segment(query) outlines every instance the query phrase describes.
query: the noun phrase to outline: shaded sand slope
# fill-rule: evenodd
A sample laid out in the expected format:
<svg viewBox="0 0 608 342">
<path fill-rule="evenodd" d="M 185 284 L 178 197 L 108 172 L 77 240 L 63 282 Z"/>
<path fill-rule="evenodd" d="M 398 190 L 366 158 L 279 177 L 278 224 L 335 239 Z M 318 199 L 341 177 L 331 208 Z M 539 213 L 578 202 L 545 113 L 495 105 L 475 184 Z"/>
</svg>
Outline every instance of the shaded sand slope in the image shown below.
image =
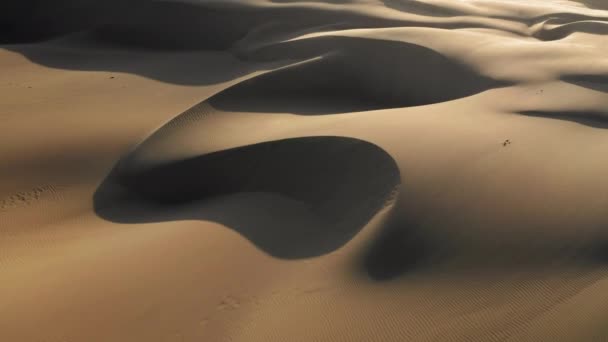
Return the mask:
<svg viewBox="0 0 608 342">
<path fill-rule="evenodd" d="M 307 111 L 313 103 L 315 108 L 309 114 L 319 114 L 335 112 L 344 112 L 424 105 L 468 96 L 501 84 L 474 71 L 434 51 L 415 44 L 352 37 L 324 36 L 322 37 L 301 39 L 263 48 L 243 58 L 263 59 L 280 58 L 298 59 L 319 57 L 319 59 L 252 78 L 210 99 L 210 103 L 213 107 L 226 111 L 287 112 Z M 319 78 L 309 78 L 309 74 L 318 74 Z M 408 61 L 406 65 L 401 64 L 404 59 Z M 327 102 L 328 109 L 323 108 Z"/>
<path fill-rule="evenodd" d="M 135 1 L 9 2 L 15 16 L 1 24 L 0 77 L 0 341 L 486 341 L 602 341 L 608 339 L 604 321 L 608 307 L 608 181 L 608 129 L 607 11 L 602 1 L 417 0 L 316 0 Z"/>
<path fill-rule="evenodd" d="M 128 159 L 117 167 L 114 173 L 97 192 L 95 198 L 96 211 L 104 218 L 114 221 L 138 223 L 157 220 L 196 219 L 216 220 L 236 229 L 270 254 L 288 258 L 314 256 L 327 253 L 339 247 L 349 240 L 382 208 L 389 205 L 396 194 L 399 181 L 399 172 L 392 158 L 376 146 L 354 139 L 334 137 L 307 137 L 268 142 L 212 153 L 193 158 L 142 170 L 130 168 Z M 211 204 L 216 210 L 188 210 L 182 218 L 170 214 L 183 208 L 183 203 L 208 200 L 221 195 L 262 192 L 278 194 L 297 201 L 296 205 L 318 218 L 312 222 L 297 215 L 289 220 L 273 220 L 274 215 L 290 217 L 282 213 L 271 212 L 269 218 L 263 218 L 251 208 L 240 208 L 256 216 L 240 218 L 239 211 L 228 205 Z M 161 210 L 169 215 L 164 218 L 138 213 L 132 209 L 116 206 L 115 201 L 123 196 L 128 198 L 130 193 L 138 196 L 141 201 L 149 200 L 164 205 L 155 208 L 156 213 Z M 244 202 L 255 207 L 262 205 L 266 198 L 250 194 L 250 201 Z M 274 204 L 283 211 L 294 211 L 280 203 Z M 114 190 L 118 185 L 131 191 L 126 193 Z"/>
</svg>

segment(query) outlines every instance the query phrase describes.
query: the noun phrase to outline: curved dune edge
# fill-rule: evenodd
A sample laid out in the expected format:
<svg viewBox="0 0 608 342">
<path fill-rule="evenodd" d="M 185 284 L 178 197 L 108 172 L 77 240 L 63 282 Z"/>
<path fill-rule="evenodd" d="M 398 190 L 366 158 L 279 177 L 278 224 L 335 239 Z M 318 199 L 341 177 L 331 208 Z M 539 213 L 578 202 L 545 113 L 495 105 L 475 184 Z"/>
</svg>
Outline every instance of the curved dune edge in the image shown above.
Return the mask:
<svg viewBox="0 0 608 342">
<path fill-rule="evenodd" d="M 327 253 L 346 243 L 382 209 L 391 205 L 400 183 L 399 170 L 393 159 L 379 147 L 357 139 L 340 137 L 306 137 L 267 142 L 220 151 L 170 163 L 143 168 L 118 165 L 114 172 L 97 191 L 94 201 L 96 212 L 102 217 L 111 221 L 135 223 L 185 219 L 216 220 L 239 232 L 269 254 L 285 258 L 308 257 Z M 125 196 L 135 203 L 139 200 L 156 203 L 155 209 L 142 214 L 112 203 Z M 283 214 L 274 222 L 275 213 L 266 207 L 272 203 L 294 213 L 294 219 Z M 197 211 L 182 209 L 198 201 L 205 201 Z M 252 213 L 239 219 L 239 208 Z M 111 193 L 118 186 L 122 186 L 127 193 Z M 171 214 L 172 209 L 182 212 L 177 217 Z M 153 214 L 160 211 L 166 213 L 160 216 Z"/>
<path fill-rule="evenodd" d="M 259 112 L 268 113 L 277 112 L 301 114 L 331 114 L 425 105 L 448 101 L 468 96 L 507 84 L 481 75 L 464 65 L 430 49 L 418 45 L 386 40 L 340 36 L 324 36 L 316 38 L 309 38 L 282 43 L 275 46 L 265 46 L 240 58 L 262 60 L 281 58 L 290 59 L 306 59 L 310 61 L 266 73 L 239 83 L 209 99 L 209 104 L 219 110 L 230 112 Z M 310 78 L 311 74 L 320 75 L 316 78 Z"/>
<path fill-rule="evenodd" d="M 0 341 L 35 342 L 337 341 L 608 341 L 605 318 L 608 307 L 608 199 L 607 60 L 605 0 L 187 0 L 68 1 L 40 2 L 40 10 L 12 16 L 0 23 L 0 201 Z M 27 8 L 34 0 L 12 0 Z"/>
<path fill-rule="evenodd" d="M 337 22 L 347 26 L 379 27 L 398 26 L 419 26 L 448 28 L 476 27 L 483 28 L 497 28 L 527 35 L 526 25 L 559 14 L 583 20 L 606 19 L 606 14 L 594 9 L 586 8 L 578 2 L 534 1 L 525 6 L 504 2 L 448 2 L 443 0 L 425 1 L 405 1 L 393 0 L 364 2 L 352 1 L 316 1 L 312 2 L 260 0 L 240 1 L 151 1 L 139 0 L 98 2 L 90 0 L 72 4 L 67 1 L 57 2 L 52 5 L 38 4 L 33 1 L 10 0 L 6 6 L 7 12 L 11 15 L 0 43 L 15 43 L 42 40 L 75 32 L 90 30 L 98 40 L 123 44 L 163 48 L 225 48 L 259 28 L 265 26 L 274 27 L 274 34 L 287 31 L 293 32 L 308 28 Z M 208 35 L 209 31 L 222 32 L 218 35 Z M 222 25 L 228 21 L 232 24 L 227 26 Z M 485 16 L 496 20 L 486 20 Z"/>
<path fill-rule="evenodd" d="M 551 25 L 551 18 L 547 22 L 543 23 L 540 29 L 533 35 L 542 40 L 556 40 L 563 39 L 575 33 L 589 33 L 593 34 L 604 35 L 608 33 L 608 23 L 603 21 L 584 20 L 571 22 L 561 25 Z"/>
<path fill-rule="evenodd" d="M 403 199 L 408 193 L 404 191 L 392 210 L 375 232 L 374 236 L 365 241 L 354 263 L 353 274 L 364 281 L 379 282 L 395 281 L 399 279 L 412 279 L 440 274 L 462 277 L 472 274 L 491 276 L 503 274 L 532 273 L 544 271 L 577 270 L 605 270 L 608 266 L 608 239 L 602 234 L 585 231 L 575 238 L 555 236 L 537 236 L 513 235 L 496 242 L 492 236 L 480 236 L 474 239 L 453 236 L 421 220 L 404 209 Z"/>
</svg>

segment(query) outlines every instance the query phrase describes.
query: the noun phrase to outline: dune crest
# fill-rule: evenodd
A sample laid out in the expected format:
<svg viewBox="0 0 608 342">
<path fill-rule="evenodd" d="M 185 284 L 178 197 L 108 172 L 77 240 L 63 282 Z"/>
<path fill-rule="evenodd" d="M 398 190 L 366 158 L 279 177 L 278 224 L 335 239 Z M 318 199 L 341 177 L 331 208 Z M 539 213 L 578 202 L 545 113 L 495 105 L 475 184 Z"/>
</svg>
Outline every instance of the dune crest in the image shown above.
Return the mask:
<svg viewBox="0 0 608 342">
<path fill-rule="evenodd" d="M 608 7 L 603 0 L 154 0 L 67 1 L 9 0 L 0 4 L 0 60 L 0 342 L 309 341 L 608 341 L 604 318 L 608 305 L 608 195 L 608 158 Z"/>
<path fill-rule="evenodd" d="M 145 214 L 132 215 L 129 210 L 114 207 L 113 202 L 125 197 L 163 204 L 150 212 L 179 210 L 189 203 L 204 201 L 203 208 L 218 206 L 214 201 L 219 196 L 224 197 L 221 201 L 230 202 L 236 193 L 251 194 L 252 206 L 267 197 L 256 199 L 255 192 L 279 195 L 303 204 L 305 210 L 318 217 L 313 223 L 302 224 L 296 219 L 288 224 L 294 227 L 288 229 L 270 221 L 252 224 L 255 228 L 241 228 L 249 224 L 220 211 L 199 212 L 188 210 L 181 219 L 198 218 L 216 220 L 236 225 L 235 229 L 241 232 L 272 255 L 291 258 L 303 253 L 301 257 L 315 255 L 335 249 L 349 240 L 374 216 L 396 196 L 400 178 L 397 166 L 390 156 L 376 146 L 356 139 L 337 137 L 306 137 L 267 142 L 207 154 L 201 156 L 147 168 L 129 164 L 128 160 L 117 166 L 115 172 L 97 192 L 95 200 L 96 211 L 103 217 L 114 221 L 139 222 L 162 220 L 176 220 L 173 216 L 155 219 L 155 215 Z M 112 187 L 122 186 L 127 192 L 111 195 Z M 304 241 L 308 241 L 311 246 L 317 245 L 326 247 L 311 247 L 309 252 Z"/>
</svg>

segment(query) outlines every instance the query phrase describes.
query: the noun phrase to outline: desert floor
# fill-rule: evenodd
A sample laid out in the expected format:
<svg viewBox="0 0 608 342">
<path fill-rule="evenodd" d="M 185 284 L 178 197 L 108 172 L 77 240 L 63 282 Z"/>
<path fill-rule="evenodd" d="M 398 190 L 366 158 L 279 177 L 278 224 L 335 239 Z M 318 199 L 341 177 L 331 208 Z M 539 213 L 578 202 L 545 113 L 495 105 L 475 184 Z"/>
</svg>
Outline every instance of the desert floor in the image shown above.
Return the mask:
<svg viewBox="0 0 608 342">
<path fill-rule="evenodd" d="M 293 341 L 608 341 L 608 6 L 604 1 L 414 0 L 265 0 L 179 1 L 125 3 L 91 18 L 74 11 L 75 27 L 53 26 L 53 37 L 7 36 L 0 46 L 0 342 Z"/>
</svg>

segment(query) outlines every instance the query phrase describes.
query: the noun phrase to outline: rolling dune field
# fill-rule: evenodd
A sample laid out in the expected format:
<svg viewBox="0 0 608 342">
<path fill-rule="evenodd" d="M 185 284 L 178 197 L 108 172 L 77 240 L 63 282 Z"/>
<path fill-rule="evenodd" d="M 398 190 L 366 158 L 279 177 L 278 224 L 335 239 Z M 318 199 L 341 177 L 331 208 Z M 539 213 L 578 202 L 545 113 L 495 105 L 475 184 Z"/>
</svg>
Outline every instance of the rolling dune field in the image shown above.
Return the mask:
<svg viewBox="0 0 608 342">
<path fill-rule="evenodd" d="M 608 341 L 608 0 L 148 0 L 10 1 L 0 6 L 8 16 L 0 25 L 0 341 L 22 342 L 353 341 Z"/>
</svg>

